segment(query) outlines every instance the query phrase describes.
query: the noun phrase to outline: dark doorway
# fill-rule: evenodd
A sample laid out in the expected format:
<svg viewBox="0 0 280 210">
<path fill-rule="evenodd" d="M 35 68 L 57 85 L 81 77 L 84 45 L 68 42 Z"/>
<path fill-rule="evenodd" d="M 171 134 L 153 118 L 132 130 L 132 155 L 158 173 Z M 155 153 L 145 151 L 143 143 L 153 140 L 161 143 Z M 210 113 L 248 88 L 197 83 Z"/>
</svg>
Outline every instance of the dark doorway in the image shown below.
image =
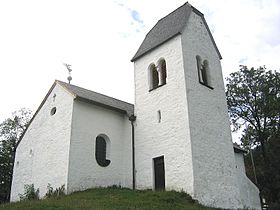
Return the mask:
<svg viewBox="0 0 280 210">
<path fill-rule="evenodd" d="M 155 186 L 155 190 L 165 190 L 165 177 L 164 160 L 164 156 L 159 156 L 161 157 L 154 158 L 154 178 Z"/>
</svg>

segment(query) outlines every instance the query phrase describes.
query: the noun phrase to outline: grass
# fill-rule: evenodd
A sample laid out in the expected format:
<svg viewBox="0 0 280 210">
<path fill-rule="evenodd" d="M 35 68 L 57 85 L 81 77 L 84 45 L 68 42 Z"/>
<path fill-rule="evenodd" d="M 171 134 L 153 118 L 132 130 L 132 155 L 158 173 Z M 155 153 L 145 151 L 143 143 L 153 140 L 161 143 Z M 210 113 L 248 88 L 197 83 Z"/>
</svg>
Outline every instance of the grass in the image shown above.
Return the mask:
<svg viewBox="0 0 280 210">
<path fill-rule="evenodd" d="M 92 189 L 81 192 L 77 192 L 70 195 L 58 197 L 59 198 L 50 198 L 37 201 L 24 201 L 0 205 L 0 210 L 101 210 L 106 209 L 132 210 L 165 210 L 170 209 L 174 210 L 178 209 L 195 210 L 213 210 L 213 208 L 204 207 L 195 202 L 186 194 L 173 191 L 168 192 L 162 191 L 157 192 L 149 190 L 141 191 L 133 191 L 129 189 L 117 188 L 98 188 L 96 189 Z"/>
</svg>

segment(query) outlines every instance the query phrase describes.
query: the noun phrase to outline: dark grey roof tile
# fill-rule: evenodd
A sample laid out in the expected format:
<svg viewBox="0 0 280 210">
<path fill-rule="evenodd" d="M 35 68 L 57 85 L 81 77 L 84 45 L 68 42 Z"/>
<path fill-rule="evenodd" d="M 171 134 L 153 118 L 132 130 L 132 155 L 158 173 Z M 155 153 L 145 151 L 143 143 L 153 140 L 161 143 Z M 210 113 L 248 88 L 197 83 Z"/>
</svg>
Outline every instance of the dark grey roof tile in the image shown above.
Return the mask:
<svg viewBox="0 0 280 210">
<path fill-rule="evenodd" d="M 134 110 L 134 105 L 117 99 L 108 96 L 89 90 L 70 84 L 60 81 L 56 80 L 56 82 L 63 86 L 72 93 L 76 96 L 76 99 L 88 102 L 115 110 L 127 113 L 129 116 L 133 114 Z"/>
<path fill-rule="evenodd" d="M 140 57 L 144 55 L 165 42 L 169 40 L 175 36 L 182 33 L 184 28 L 186 27 L 188 20 L 192 11 L 201 16 L 206 27 L 209 33 L 209 35 L 215 47 L 220 58 L 221 59 L 222 58 L 215 43 L 211 33 L 207 24 L 204 18 L 204 15 L 195 8 L 190 5 L 189 3 L 185 3 L 185 4 L 175 10 L 168 15 L 158 21 L 156 25 L 149 31 L 144 40 L 140 46 L 138 50 L 134 56 L 131 60 L 133 62 Z"/>
</svg>

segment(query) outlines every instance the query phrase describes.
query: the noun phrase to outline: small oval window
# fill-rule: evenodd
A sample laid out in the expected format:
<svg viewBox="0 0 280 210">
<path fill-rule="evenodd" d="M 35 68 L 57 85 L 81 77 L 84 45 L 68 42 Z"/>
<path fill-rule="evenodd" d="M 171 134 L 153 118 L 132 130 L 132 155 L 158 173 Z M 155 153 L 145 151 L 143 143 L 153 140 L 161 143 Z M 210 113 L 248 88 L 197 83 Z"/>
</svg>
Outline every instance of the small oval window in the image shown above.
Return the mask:
<svg viewBox="0 0 280 210">
<path fill-rule="evenodd" d="M 50 115 L 54 115 L 56 112 L 56 107 L 53 107 L 51 110 Z"/>
</svg>

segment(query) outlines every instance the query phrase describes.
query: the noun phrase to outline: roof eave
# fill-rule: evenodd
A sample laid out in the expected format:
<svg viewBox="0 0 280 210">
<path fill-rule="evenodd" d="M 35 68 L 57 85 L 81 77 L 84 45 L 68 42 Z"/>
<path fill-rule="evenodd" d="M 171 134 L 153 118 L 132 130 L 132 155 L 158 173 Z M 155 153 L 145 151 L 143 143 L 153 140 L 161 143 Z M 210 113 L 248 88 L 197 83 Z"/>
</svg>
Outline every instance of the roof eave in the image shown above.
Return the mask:
<svg viewBox="0 0 280 210">
<path fill-rule="evenodd" d="M 92 104 L 106 108 L 111 110 L 120 112 L 120 113 L 129 115 L 130 116 L 132 114 L 133 114 L 133 108 L 130 112 L 130 110 L 127 110 L 123 109 L 108 105 L 109 104 L 102 103 L 92 100 L 90 100 L 90 99 L 78 96 L 74 99 L 81 101 Z M 132 113 L 130 113 L 131 111 Z"/>
<path fill-rule="evenodd" d="M 163 18 L 158 21 L 153 28 L 149 31 L 145 37 L 136 53 L 131 60 L 131 62 L 133 62 L 145 55 L 156 48 L 169 40 L 175 36 L 179 34 L 182 34 L 183 30 L 183 28 L 185 28 L 187 24 L 187 21 L 184 26 L 179 32 L 155 46 L 150 49 L 146 50 L 148 51 L 141 52 L 139 53 L 140 50 L 147 37 L 147 36 L 157 25 L 160 21 L 168 16 L 172 13 L 176 11 L 180 8 L 186 5 L 195 13 L 201 17 L 207 30 L 211 40 L 213 44 L 219 58 L 221 61 L 222 57 L 220 51 L 219 51 L 212 34 L 204 17 L 204 14 L 202 13 L 190 4 L 188 2 L 186 3 L 169 14 Z M 187 19 L 188 21 L 188 18 Z"/>
<path fill-rule="evenodd" d="M 234 145 L 233 144 L 234 152 L 237 153 L 241 153 L 246 154 L 247 152 L 247 151 L 241 148 Z"/>
</svg>

